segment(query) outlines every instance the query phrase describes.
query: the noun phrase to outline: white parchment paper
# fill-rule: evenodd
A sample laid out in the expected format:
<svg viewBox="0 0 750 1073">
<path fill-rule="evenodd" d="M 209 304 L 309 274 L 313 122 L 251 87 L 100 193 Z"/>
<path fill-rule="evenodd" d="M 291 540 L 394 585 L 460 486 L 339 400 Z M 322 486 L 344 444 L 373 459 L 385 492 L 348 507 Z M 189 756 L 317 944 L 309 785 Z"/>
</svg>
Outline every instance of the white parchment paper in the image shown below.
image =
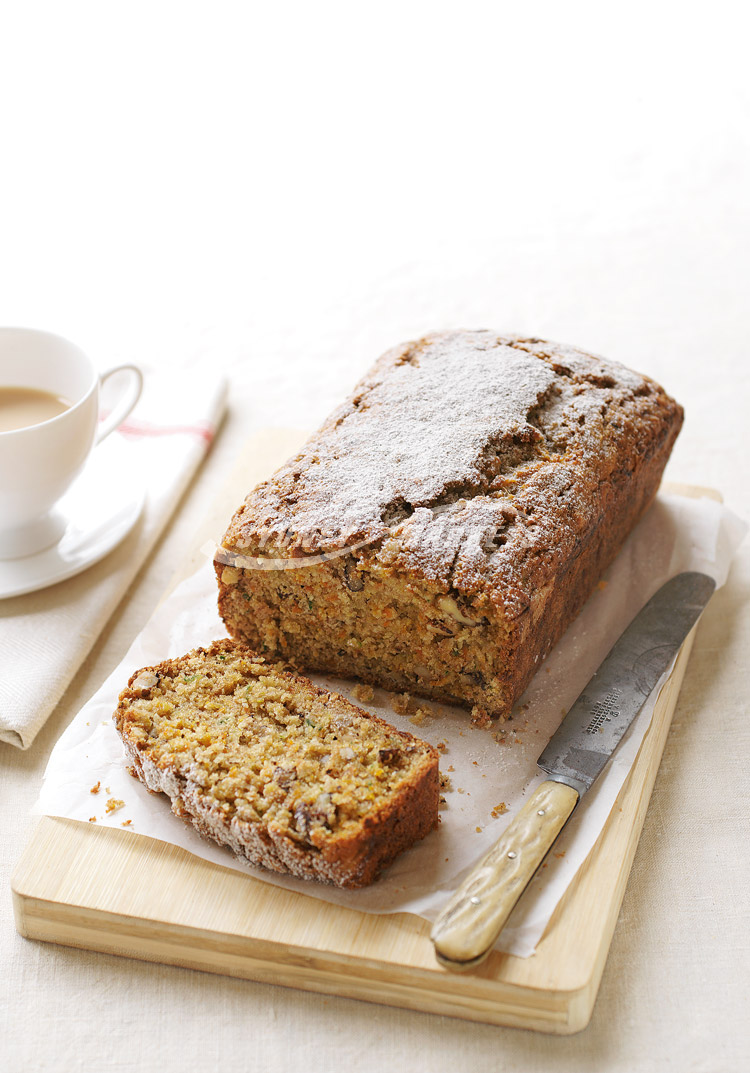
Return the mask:
<svg viewBox="0 0 750 1073">
<path fill-rule="evenodd" d="M 434 920 L 460 879 L 494 843 L 523 804 L 524 798 L 543 778 L 535 761 L 567 711 L 626 625 L 658 587 L 681 570 L 702 570 L 724 584 L 732 557 L 746 530 L 745 524 L 722 505 L 709 498 L 697 499 L 661 494 L 638 526 L 578 618 L 548 657 L 509 720 L 488 730 L 471 726 L 466 710 L 424 701 L 433 714 L 418 726 L 392 711 L 386 691 L 377 690 L 372 704 L 363 705 L 352 696 L 353 683 L 319 676 L 315 678 L 398 726 L 444 748 L 440 768 L 451 779 L 439 829 L 399 858 L 372 888 L 350 892 L 253 868 L 237 860 L 230 851 L 203 839 L 171 813 L 167 797 L 151 794 L 126 772 L 121 744 L 111 718 L 119 693 L 134 670 L 183 653 L 226 634 L 217 612 L 215 578 L 210 561 L 172 592 L 133 643 L 124 660 L 75 718 L 53 749 L 35 812 L 110 826 L 173 843 L 206 860 L 252 874 L 257 879 L 369 913 L 409 912 Z M 498 948 L 523 958 L 532 954 L 558 902 L 599 835 L 647 731 L 658 692 L 656 688 L 598 781 L 582 800 L 547 863 L 527 889 L 498 941 Z M 107 812 L 107 801 L 124 801 L 115 811 Z"/>
</svg>

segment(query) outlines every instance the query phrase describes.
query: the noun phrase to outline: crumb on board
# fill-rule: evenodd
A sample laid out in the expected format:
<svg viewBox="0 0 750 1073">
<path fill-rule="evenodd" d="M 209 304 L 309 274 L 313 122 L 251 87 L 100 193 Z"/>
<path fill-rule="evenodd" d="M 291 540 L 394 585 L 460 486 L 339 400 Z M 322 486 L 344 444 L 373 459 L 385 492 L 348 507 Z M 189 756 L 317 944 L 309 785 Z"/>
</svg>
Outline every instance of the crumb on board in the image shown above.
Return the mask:
<svg viewBox="0 0 750 1073">
<path fill-rule="evenodd" d="M 100 790 L 101 784 L 99 780 L 95 785 L 91 787 L 89 792 L 92 794 L 98 794 Z"/>
<path fill-rule="evenodd" d="M 504 802 L 500 802 L 491 810 L 491 814 L 492 818 L 497 818 L 501 815 L 505 814 L 508 810 L 508 805 Z"/>
<path fill-rule="evenodd" d="M 357 683 L 353 689 L 353 694 L 356 699 L 363 703 L 370 703 L 374 698 L 374 690 L 372 686 L 364 683 Z"/>
<path fill-rule="evenodd" d="M 609 583 L 603 579 L 598 582 L 597 587 L 598 591 L 604 591 L 607 587 Z"/>
<path fill-rule="evenodd" d="M 445 753 L 448 747 L 448 744 L 446 740 L 441 740 L 436 744 L 435 748 L 441 753 Z"/>
<path fill-rule="evenodd" d="M 451 781 L 448 775 L 440 771 L 440 790 L 450 791 L 452 787 Z"/>
<path fill-rule="evenodd" d="M 555 852 L 554 855 L 557 858 L 561 858 L 565 857 L 566 851 L 564 850 L 559 852 Z"/>
<path fill-rule="evenodd" d="M 109 798 L 106 803 L 106 811 L 108 814 L 116 811 L 125 806 L 125 802 L 121 799 Z"/>
<path fill-rule="evenodd" d="M 464 794 L 465 792 L 464 788 L 463 787 L 459 787 L 458 786 L 457 791 L 460 794 Z"/>
<path fill-rule="evenodd" d="M 448 803 L 446 797 L 441 794 L 439 798 L 439 809 L 444 809 L 448 807 Z"/>
<path fill-rule="evenodd" d="M 447 768 L 447 771 L 450 772 L 454 772 L 454 770 L 455 770 L 453 765 L 449 765 Z"/>
<path fill-rule="evenodd" d="M 482 827 L 477 825 L 475 828 L 476 833 L 481 833 L 483 829 L 482 828 Z"/>
</svg>

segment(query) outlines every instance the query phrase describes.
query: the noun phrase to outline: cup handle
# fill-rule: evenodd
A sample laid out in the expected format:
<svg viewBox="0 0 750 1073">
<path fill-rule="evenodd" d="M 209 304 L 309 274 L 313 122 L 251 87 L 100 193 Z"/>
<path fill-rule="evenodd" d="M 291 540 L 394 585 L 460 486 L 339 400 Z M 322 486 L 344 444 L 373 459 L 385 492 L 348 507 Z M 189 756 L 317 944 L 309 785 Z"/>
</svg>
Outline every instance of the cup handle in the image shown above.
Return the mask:
<svg viewBox="0 0 750 1073">
<path fill-rule="evenodd" d="M 100 375 L 100 383 L 104 383 L 108 378 L 117 373 L 124 372 L 129 374 L 130 382 L 128 387 L 110 414 L 100 422 L 95 439 L 95 444 L 99 443 L 121 424 L 133 409 L 141 394 L 143 383 L 142 373 L 135 365 L 125 364 L 108 370 Z"/>
</svg>

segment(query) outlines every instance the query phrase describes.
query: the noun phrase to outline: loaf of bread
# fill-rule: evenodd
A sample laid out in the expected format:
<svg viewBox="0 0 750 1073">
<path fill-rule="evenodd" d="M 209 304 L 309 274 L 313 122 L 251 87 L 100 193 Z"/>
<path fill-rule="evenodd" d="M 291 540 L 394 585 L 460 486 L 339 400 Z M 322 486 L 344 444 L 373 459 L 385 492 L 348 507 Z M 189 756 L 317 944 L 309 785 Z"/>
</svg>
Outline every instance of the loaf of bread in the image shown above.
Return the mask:
<svg viewBox="0 0 750 1073">
<path fill-rule="evenodd" d="M 135 673 L 122 693 L 113 717 L 133 773 L 153 792 L 163 792 L 172 800 L 172 810 L 206 836 L 230 847 L 238 857 L 272 870 L 352 888 L 367 885 L 400 853 L 437 826 L 439 794 L 438 754 L 430 745 L 399 731 L 347 701 L 228 639 Z"/>
<path fill-rule="evenodd" d="M 232 520 L 217 556 L 220 611 L 230 633 L 260 651 L 306 667 L 474 707 L 480 718 L 506 716 L 545 656 L 575 616 L 653 497 L 682 422 L 682 410 L 656 383 L 621 366 L 567 346 L 478 330 L 436 333 L 386 353 L 299 453 L 249 495 Z"/>
</svg>

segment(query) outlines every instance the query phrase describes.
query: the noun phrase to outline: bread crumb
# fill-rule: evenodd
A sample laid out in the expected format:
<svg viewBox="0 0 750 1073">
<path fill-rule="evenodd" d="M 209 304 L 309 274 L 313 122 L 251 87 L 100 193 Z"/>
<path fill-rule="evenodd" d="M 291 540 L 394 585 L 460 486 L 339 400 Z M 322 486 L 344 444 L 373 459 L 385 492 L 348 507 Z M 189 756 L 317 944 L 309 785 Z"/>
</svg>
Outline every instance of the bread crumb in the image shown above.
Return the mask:
<svg viewBox="0 0 750 1073">
<path fill-rule="evenodd" d="M 433 713 L 430 709 L 421 707 L 416 710 L 415 714 L 409 718 L 409 722 L 417 726 L 421 726 L 430 719 Z"/>
<path fill-rule="evenodd" d="M 119 799 L 109 798 L 106 803 L 106 813 L 112 813 L 125 806 L 125 802 Z"/>
<path fill-rule="evenodd" d="M 472 726 L 482 729 L 486 729 L 493 723 L 486 709 L 476 705 L 471 708 L 471 722 Z"/>
<path fill-rule="evenodd" d="M 445 753 L 448 747 L 447 740 L 441 740 L 436 744 L 435 748 L 441 753 Z"/>
<path fill-rule="evenodd" d="M 600 580 L 597 585 L 597 589 L 600 591 L 604 591 L 607 587 L 609 583 L 605 580 Z"/>
<path fill-rule="evenodd" d="M 390 699 L 390 705 L 392 709 L 396 714 L 404 715 L 408 714 L 411 697 L 407 692 L 402 694 L 393 694 Z"/>
<path fill-rule="evenodd" d="M 561 858 L 565 857 L 566 851 L 562 851 L 560 852 L 553 853 L 556 858 Z"/>
<path fill-rule="evenodd" d="M 463 794 L 465 792 L 464 788 L 458 786 L 457 791 L 459 794 Z"/>
<path fill-rule="evenodd" d="M 97 820 L 96 816 L 91 816 L 93 817 L 89 817 L 89 821 L 87 821 L 93 823 L 97 822 Z"/>
<path fill-rule="evenodd" d="M 447 768 L 447 771 L 450 772 L 454 772 L 454 770 L 455 770 L 453 765 L 449 765 Z"/>
<path fill-rule="evenodd" d="M 130 819 L 126 819 L 128 820 L 122 821 L 121 826 L 125 827 L 130 825 L 132 824 L 132 820 Z"/>
<path fill-rule="evenodd" d="M 492 818 L 497 818 L 501 815 L 505 814 L 508 810 L 508 806 L 505 802 L 501 802 L 491 810 L 491 814 Z"/>
<path fill-rule="evenodd" d="M 100 789 L 101 784 L 100 781 L 96 781 L 98 782 L 92 787 L 91 788 L 89 792 L 92 794 L 98 794 Z"/>
<path fill-rule="evenodd" d="M 440 772 L 440 786 L 441 790 L 449 791 L 452 790 L 452 785 L 449 776 L 442 772 Z"/>
<path fill-rule="evenodd" d="M 374 698 L 374 690 L 372 686 L 364 683 L 357 683 L 353 689 L 353 694 L 356 699 L 363 703 L 370 703 Z"/>
<path fill-rule="evenodd" d="M 481 833 L 483 829 L 482 828 L 481 826 L 476 826 L 475 829 L 476 833 Z"/>
</svg>

